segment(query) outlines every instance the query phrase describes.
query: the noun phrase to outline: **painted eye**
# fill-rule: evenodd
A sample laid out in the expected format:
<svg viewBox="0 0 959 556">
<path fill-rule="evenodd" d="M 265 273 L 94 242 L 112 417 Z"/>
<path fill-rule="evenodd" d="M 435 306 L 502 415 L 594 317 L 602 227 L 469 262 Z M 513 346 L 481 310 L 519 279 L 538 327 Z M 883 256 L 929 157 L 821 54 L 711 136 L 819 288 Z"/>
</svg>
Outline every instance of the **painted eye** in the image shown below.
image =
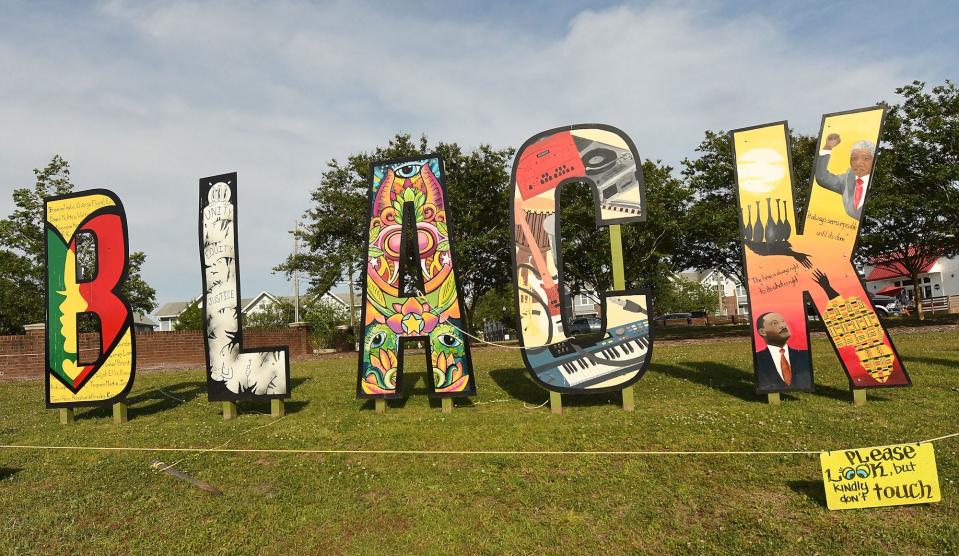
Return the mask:
<svg viewBox="0 0 959 556">
<path fill-rule="evenodd" d="M 378 332 L 371 338 L 370 345 L 371 348 L 379 348 L 384 344 L 386 340 L 386 336 L 385 332 Z"/>
<path fill-rule="evenodd" d="M 457 347 L 462 343 L 460 339 L 450 334 L 441 334 L 438 339 L 444 346 L 449 347 Z"/>
<path fill-rule="evenodd" d="M 844 479 L 850 480 L 856 477 L 856 472 L 857 471 L 852 468 L 846 468 L 843 470 L 841 470 L 842 475 Z"/>
<path fill-rule="evenodd" d="M 412 164 L 407 164 L 395 169 L 395 173 L 399 176 L 405 178 L 409 178 L 414 176 L 419 173 L 420 169 L 422 166 L 421 164 L 411 163 Z"/>
<path fill-rule="evenodd" d="M 869 472 L 867 467 L 865 466 L 860 466 L 856 468 L 856 475 L 861 478 L 865 478 L 869 476 Z"/>
</svg>

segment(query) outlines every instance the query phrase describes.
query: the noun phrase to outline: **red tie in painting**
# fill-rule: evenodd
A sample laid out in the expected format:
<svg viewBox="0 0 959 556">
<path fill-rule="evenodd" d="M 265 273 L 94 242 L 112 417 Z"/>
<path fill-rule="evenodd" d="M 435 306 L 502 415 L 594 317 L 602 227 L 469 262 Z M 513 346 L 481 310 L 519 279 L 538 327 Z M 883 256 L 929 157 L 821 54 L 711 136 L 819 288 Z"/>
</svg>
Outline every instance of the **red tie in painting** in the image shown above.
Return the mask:
<svg viewBox="0 0 959 556">
<path fill-rule="evenodd" d="M 785 348 L 780 348 L 780 354 L 781 358 L 780 362 L 783 379 L 787 386 L 792 384 L 792 373 L 790 365 L 788 360 L 786 354 Z"/>
<path fill-rule="evenodd" d="M 858 177 L 855 182 L 854 199 L 854 203 L 856 207 L 860 207 L 863 195 L 863 182 L 862 178 Z"/>
</svg>

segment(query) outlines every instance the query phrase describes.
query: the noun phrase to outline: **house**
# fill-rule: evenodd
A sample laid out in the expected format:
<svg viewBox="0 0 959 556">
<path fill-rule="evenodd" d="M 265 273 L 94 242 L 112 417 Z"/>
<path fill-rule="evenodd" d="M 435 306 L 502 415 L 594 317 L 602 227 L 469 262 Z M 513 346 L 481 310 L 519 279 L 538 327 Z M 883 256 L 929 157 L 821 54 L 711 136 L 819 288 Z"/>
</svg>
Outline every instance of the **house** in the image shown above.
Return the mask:
<svg viewBox="0 0 959 556">
<path fill-rule="evenodd" d="M 898 297 L 904 293 L 909 300 L 914 300 L 913 282 L 908 272 L 898 262 L 888 262 L 888 257 L 877 257 L 867 262 L 863 269 L 868 293 Z M 936 257 L 925 261 L 918 276 L 919 285 L 923 299 L 959 295 L 959 257 Z"/>
<path fill-rule="evenodd" d="M 679 273 L 679 278 L 686 279 L 700 284 L 715 292 L 719 302 L 719 309 L 714 313 L 718 316 L 735 315 L 749 315 L 749 309 L 746 289 L 736 278 L 725 275 L 716 269 L 707 269 L 705 270 L 690 270 Z"/>
<path fill-rule="evenodd" d="M 180 315 L 194 303 L 198 303 L 202 308 L 202 296 L 198 295 L 191 300 L 177 301 L 165 303 L 156 311 L 155 316 L 159 324 L 159 331 L 168 331 L 175 330 L 176 323 Z M 263 291 L 251 298 L 244 298 L 240 300 L 241 314 L 250 315 L 266 311 L 272 304 L 283 302 L 292 304 L 292 298 L 283 298 L 266 291 Z"/>
<path fill-rule="evenodd" d="M 240 299 L 241 314 L 247 316 L 265 312 L 276 304 L 294 305 L 295 299 L 291 296 L 278 296 L 267 291 L 262 291 L 254 297 Z M 199 303 L 202 308 L 202 296 L 198 296 L 190 300 L 176 301 L 166 303 L 158 309 L 155 315 L 159 325 L 159 330 L 164 331 L 174 330 L 179 316 L 194 303 Z M 327 292 L 321 296 L 321 302 L 333 304 L 349 309 L 349 294 Z M 362 305 L 362 295 L 354 295 L 354 307 L 358 319 Z M 300 296 L 300 308 L 312 301 L 312 296 Z"/>
<path fill-rule="evenodd" d="M 154 332 L 159 327 L 159 323 L 149 316 L 139 312 L 134 314 L 134 324 L 135 332 L 138 333 Z"/>
</svg>

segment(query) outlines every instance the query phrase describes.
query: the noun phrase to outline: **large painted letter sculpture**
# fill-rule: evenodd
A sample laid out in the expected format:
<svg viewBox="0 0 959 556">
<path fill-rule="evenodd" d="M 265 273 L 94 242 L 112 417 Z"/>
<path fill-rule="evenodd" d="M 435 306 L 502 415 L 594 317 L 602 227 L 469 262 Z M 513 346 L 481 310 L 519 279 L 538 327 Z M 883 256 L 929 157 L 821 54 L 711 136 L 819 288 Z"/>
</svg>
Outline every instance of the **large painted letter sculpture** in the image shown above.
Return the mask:
<svg viewBox="0 0 959 556">
<path fill-rule="evenodd" d="M 401 396 L 403 361 L 403 343 L 416 338 L 429 338 L 426 347 L 433 395 L 443 398 L 475 395 L 475 382 L 467 337 L 462 332 L 461 305 L 462 299 L 455 278 L 450 222 L 445 197 L 445 176 L 441 159 L 436 156 L 374 163 L 369 199 L 370 203 L 367 262 L 365 269 L 363 313 L 364 331 L 358 365 L 357 398 L 393 398 Z M 412 231 L 414 224 L 423 291 L 413 294 L 401 291 L 400 261 L 405 259 L 404 223 Z"/>
<path fill-rule="evenodd" d="M 860 276 L 850 261 L 857 243 L 860 221 L 869 193 L 877 143 L 885 112 L 879 107 L 825 115 L 820 133 L 812 187 L 803 227 L 794 230 L 796 216 L 792 192 L 792 169 L 789 162 L 786 121 L 731 132 L 735 156 L 741 233 L 748 286 L 748 299 L 754 327 L 753 346 L 757 392 L 766 393 L 814 390 L 804 296 L 809 296 L 821 316 L 853 389 L 910 385 L 910 380 L 892 343 L 871 305 Z"/>
<path fill-rule="evenodd" d="M 200 258 L 202 272 L 208 395 L 209 401 L 233 401 L 257 398 L 287 398 L 289 393 L 289 356 L 287 347 L 273 347 L 245 351 L 242 346 L 242 324 L 240 320 L 240 295 L 237 229 L 237 173 L 233 173 L 200 179 L 199 216 Z"/>
<path fill-rule="evenodd" d="M 646 369 L 652 348 L 648 317 L 648 299 L 642 291 L 609 291 L 602 295 L 603 334 L 600 340 L 583 342 L 567 336 L 564 323 L 570 322 L 569 303 L 564 303 L 559 227 L 559 190 L 566 183 L 583 182 L 591 186 L 595 205 L 597 226 L 645 220 L 645 188 L 637 151 L 631 140 L 620 130 L 606 126 L 590 124 L 559 128 L 538 134 L 527 141 L 517 153 L 512 175 L 513 199 L 514 282 L 517 293 L 518 328 L 526 366 L 536 381 L 549 390 L 573 394 L 620 390 L 636 382 Z"/>
<path fill-rule="evenodd" d="M 46 240 L 46 395 L 47 407 L 66 407 L 107 404 L 124 399 L 134 382 L 135 356 L 133 316 L 129 305 L 119 292 L 128 270 L 128 244 L 125 214 L 119 198 L 108 190 L 90 190 L 83 192 L 48 198 L 45 202 Z M 94 314 L 99 322 L 100 344 L 99 353 L 94 363 L 81 362 L 77 316 L 84 313 Z M 77 241 L 80 234 L 90 234 L 95 241 L 96 265 L 91 280 L 83 281 L 78 280 Z"/>
</svg>

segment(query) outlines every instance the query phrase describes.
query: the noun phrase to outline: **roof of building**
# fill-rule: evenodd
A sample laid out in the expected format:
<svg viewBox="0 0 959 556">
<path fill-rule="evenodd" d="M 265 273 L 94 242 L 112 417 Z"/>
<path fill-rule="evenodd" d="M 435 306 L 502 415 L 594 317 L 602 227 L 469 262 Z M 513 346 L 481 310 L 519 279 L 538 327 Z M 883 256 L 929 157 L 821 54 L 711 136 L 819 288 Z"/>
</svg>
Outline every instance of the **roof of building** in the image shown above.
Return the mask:
<svg viewBox="0 0 959 556">
<path fill-rule="evenodd" d="M 868 264 L 874 267 L 870 273 L 865 278 L 866 281 L 873 281 L 905 277 L 910 277 L 909 271 L 905 269 L 899 258 L 895 258 L 891 255 L 886 255 L 871 259 Z M 938 262 L 939 257 L 929 257 L 922 261 L 918 273 L 919 274 L 927 273 Z M 915 255 L 915 249 L 910 249 L 907 253 L 910 257 Z"/>
</svg>

